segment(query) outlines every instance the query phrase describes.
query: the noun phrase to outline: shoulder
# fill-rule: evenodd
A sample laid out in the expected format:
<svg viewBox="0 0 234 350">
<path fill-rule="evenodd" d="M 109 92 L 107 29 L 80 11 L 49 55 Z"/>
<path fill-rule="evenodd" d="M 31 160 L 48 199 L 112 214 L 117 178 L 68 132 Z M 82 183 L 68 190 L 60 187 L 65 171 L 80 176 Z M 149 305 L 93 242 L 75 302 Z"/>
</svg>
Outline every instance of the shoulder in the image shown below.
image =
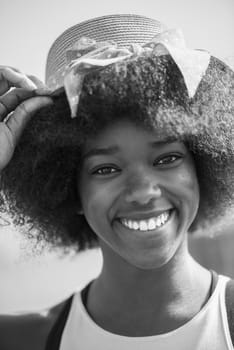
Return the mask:
<svg viewBox="0 0 234 350">
<path fill-rule="evenodd" d="M 68 299 L 67 299 L 50 308 L 42 310 L 41 312 L 30 313 L 26 314 L 0 315 L 0 350 L 10 350 L 14 349 L 23 350 L 44 350 L 46 345 L 47 339 L 50 332 L 60 315 L 65 306 Z"/>
</svg>

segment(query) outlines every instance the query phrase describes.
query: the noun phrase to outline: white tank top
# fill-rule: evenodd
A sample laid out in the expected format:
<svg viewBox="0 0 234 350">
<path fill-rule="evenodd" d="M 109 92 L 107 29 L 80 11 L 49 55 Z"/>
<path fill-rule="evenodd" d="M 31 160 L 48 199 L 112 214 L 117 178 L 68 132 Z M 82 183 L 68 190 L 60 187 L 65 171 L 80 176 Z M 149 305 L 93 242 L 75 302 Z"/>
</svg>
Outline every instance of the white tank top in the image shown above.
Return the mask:
<svg viewBox="0 0 234 350">
<path fill-rule="evenodd" d="M 212 295 L 204 307 L 187 323 L 175 330 L 168 333 L 154 336 L 140 337 L 130 337 L 113 334 L 103 329 L 94 322 L 89 315 L 83 305 L 80 292 L 75 294 L 72 303 L 70 311 L 63 333 L 60 346 L 60 350 L 128 350 L 169 350 L 173 349 L 186 350 L 233 350 L 229 329 L 225 304 L 225 286 L 229 278 L 224 276 L 219 276 L 218 282 Z"/>
</svg>

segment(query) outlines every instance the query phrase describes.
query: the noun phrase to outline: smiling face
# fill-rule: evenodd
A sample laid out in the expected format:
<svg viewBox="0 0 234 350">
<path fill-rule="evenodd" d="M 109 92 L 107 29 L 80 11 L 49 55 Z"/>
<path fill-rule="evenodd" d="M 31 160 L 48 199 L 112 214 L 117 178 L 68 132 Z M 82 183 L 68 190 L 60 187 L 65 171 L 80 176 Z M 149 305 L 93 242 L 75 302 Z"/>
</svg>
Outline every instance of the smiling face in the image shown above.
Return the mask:
<svg viewBox="0 0 234 350">
<path fill-rule="evenodd" d="M 192 156 L 183 143 L 163 140 L 156 133 L 144 129 L 129 121 L 121 120 L 107 127 L 95 137 L 87 141 L 83 150 L 83 162 L 78 187 L 83 212 L 90 226 L 99 238 L 101 247 L 108 256 L 116 256 L 139 268 L 146 269 L 158 268 L 164 265 L 175 255 L 185 238 L 187 232 L 197 213 L 199 202 L 199 188 Z"/>
</svg>

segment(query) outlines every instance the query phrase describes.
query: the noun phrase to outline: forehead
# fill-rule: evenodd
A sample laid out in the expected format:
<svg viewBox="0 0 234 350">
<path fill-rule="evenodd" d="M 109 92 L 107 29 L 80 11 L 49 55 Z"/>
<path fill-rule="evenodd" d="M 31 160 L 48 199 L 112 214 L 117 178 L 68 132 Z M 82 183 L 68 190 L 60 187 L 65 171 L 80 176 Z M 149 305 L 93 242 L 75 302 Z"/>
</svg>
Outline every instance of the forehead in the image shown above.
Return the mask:
<svg viewBox="0 0 234 350">
<path fill-rule="evenodd" d="M 168 135 L 161 130 L 145 127 L 128 120 L 120 120 L 106 126 L 100 131 L 95 135 L 87 139 L 84 145 L 83 150 L 85 153 L 91 149 L 99 148 L 126 149 L 130 149 L 136 147 L 148 147 L 159 148 L 165 145 L 175 143 L 184 144 L 173 137 Z"/>
</svg>

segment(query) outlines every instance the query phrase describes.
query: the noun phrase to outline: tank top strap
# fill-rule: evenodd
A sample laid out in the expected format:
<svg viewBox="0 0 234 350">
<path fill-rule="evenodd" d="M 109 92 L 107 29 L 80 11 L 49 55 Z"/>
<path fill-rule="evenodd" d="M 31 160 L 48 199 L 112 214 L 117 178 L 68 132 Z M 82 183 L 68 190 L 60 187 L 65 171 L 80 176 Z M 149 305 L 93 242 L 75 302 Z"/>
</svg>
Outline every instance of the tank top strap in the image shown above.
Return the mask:
<svg viewBox="0 0 234 350">
<path fill-rule="evenodd" d="M 59 350 L 60 345 L 64 328 L 66 324 L 67 320 L 71 307 L 72 302 L 74 295 L 73 295 L 69 298 L 68 298 L 62 310 L 59 315 L 57 320 L 51 330 L 49 334 L 45 350 Z M 81 291 L 82 298 L 85 303 L 86 303 L 88 293 L 90 285 L 91 285 L 92 281 Z"/>
<path fill-rule="evenodd" d="M 62 335 L 69 313 L 74 295 L 72 295 L 72 296 L 68 298 L 54 325 L 51 330 L 48 337 L 46 346 L 45 350 L 59 350 Z"/>
<path fill-rule="evenodd" d="M 213 294 L 213 293 L 215 289 L 218 282 L 219 277 L 217 273 L 213 270 L 210 270 L 211 274 L 211 279 L 210 294 L 209 292 L 210 296 Z"/>
<path fill-rule="evenodd" d="M 232 342 L 232 343 L 234 347 L 234 280 L 232 279 L 230 279 L 227 283 L 226 287 L 225 296 L 225 301 L 227 314 L 229 329 Z"/>
</svg>

